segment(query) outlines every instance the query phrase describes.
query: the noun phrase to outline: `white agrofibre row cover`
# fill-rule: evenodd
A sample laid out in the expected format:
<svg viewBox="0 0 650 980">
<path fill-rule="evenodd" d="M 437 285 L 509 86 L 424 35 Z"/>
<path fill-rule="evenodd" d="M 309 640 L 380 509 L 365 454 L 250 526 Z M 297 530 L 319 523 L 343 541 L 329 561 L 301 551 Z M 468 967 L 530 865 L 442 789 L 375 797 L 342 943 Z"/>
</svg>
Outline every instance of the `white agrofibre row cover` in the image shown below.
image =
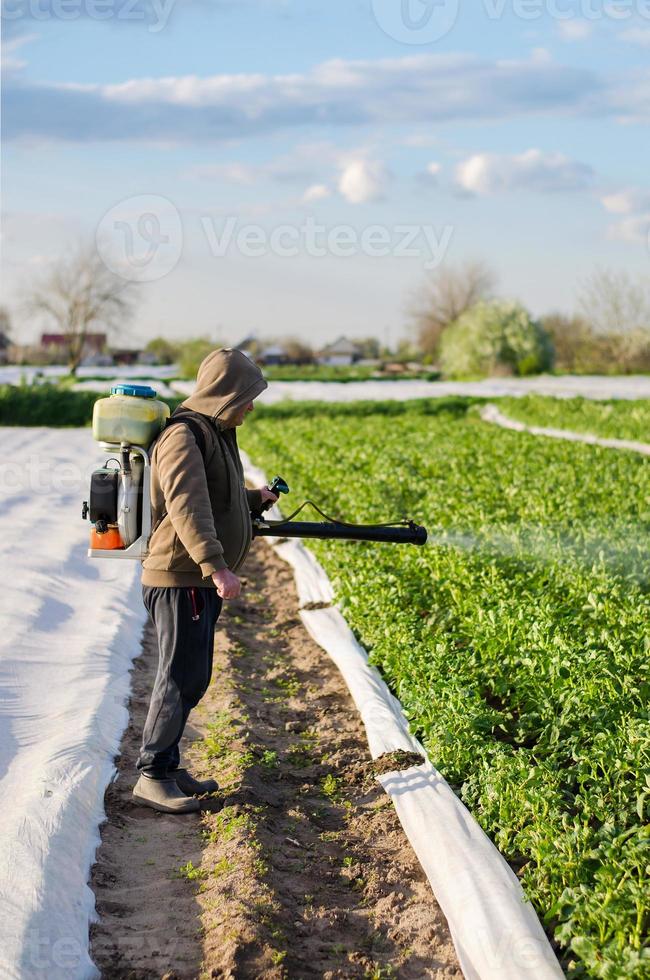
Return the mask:
<svg viewBox="0 0 650 980">
<path fill-rule="evenodd" d="M 646 376 L 554 376 L 543 375 L 529 378 L 490 378 L 472 382 L 400 380 L 373 380 L 354 382 L 293 381 L 289 382 L 271 381 L 268 388 L 259 396 L 258 401 L 263 404 L 273 404 L 284 400 L 338 402 L 397 400 L 401 401 L 420 398 L 439 398 L 453 396 L 493 398 L 534 394 L 566 398 L 580 396 L 594 400 L 622 399 L 627 400 L 650 398 L 650 377 Z M 195 387 L 194 381 L 172 381 L 169 386 L 180 395 L 189 396 Z"/>
<path fill-rule="evenodd" d="M 530 425 L 508 417 L 494 404 L 488 404 L 483 407 L 480 414 L 483 420 L 509 430 L 545 437 L 600 446 L 606 448 L 630 451 L 650 456 L 650 444 L 629 440 L 597 436 L 590 433 L 575 432 L 570 430 Z"/>
<path fill-rule="evenodd" d="M 0 976 L 5 980 L 72 980 L 99 976 L 88 953 L 88 926 L 94 915 L 94 896 L 87 882 L 99 838 L 98 826 L 104 818 L 103 795 L 114 771 L 114 759 L 128 718 L 129 668 L 139 649 L 145 614 L 140 597 L 138 562 L 100 562 L 85 557 L 90 524 L 81 520 L 81 501 L 87 497 L 89 472 L 103 461 L 88 429 L 3 428 L 0 473 L 0 625 Z"/>
<path fill-rule="evenodd" d="M 282 558 L 292 565 L 298 589 L 301 619 L 314 639 L 329 655 L 340 669 L 365 726 L 372 759 L 400 749 L 421 754 L 424 764 L 378 777 L 394 805 L 400 820 L 447 919 L 463 973 L 467 980 L 556 980 L 563 975 L 532 906 L 526 900 L 519 881 L 496 848 L 431 763 L 420 743 L 412 736 L 399 702 L 391 693 L 377 670 L 369 665 L 366 651 L 359 645 L 339 610 L 331 604 L 333 596 L 330 582 L 321 566 L 299 541 L 268 538 Z M 256 487 L 267 483 L 264 474 L 242 453 L 248 480 Z M 283 516 L 275 506 L 268 516 L 279 519 Z M 324 609 L 303 608 L 323 603 Z"/>
</svg>

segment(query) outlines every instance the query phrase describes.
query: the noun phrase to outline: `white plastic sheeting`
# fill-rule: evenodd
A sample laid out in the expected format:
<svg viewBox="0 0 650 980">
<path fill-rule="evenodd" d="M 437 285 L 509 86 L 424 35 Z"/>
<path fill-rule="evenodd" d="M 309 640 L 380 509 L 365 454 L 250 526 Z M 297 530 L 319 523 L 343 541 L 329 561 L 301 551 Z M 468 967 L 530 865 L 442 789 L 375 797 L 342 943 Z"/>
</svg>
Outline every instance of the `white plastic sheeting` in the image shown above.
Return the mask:
<svg viewBox="0 0 650 980">
<path fill-rule="evenodd" d="M 650 376 L 605 377 L 601 376 L 541 376 L 527 378 L 490 378 L 474 382 L 399 380 L 375 380 L 352 382 L 293 381 L 289 382 L 273 381 L 257 400 L 262 404 L 271 404 L 285 400 L 305 401 L 314 400 L 329 402 L 351 402 L 361 400 L 407 400 L 417 398 L 438 398 L 452 396 L 461 396 L 489 398 L 535 394 L 565 398 L 579 396 L 594 400 L 650 398 Z M 187 396 L 194 390 L 195 381 L 172 381 L 170 386 L 179 394 Z"/>
<path fill-rule="evenodd" d="M 481 416 L 484 421 L 492 423 L 509 430 L 540 436 L 600 446 L 606 448 L 630 451 L 650 456 L 650 444 L 630 440 L 602 437 L 589 433 L 584 433 L 550 427 L 543 427 L 527 424 L 506 416 L 495 404 L 488 404 L 481 409 Z"/>
<path fill-rule="evenodd" d="M 76 375 L 80 380 L 91 377 L 100 377 L 109 379 L 111 383 L 125 382 L 133 378 L 141 378 L 145 376 L 152 379 L 154 387 L 159 379 L 170 379 L 178 374 L 178 367 L 174 365 L 152 365 L 134 364 L 136 365 L 106 366 L 81 365 L 77 370 Z M 41 366 L 27 365 L 0 365 L 0 384 L 10 384 L 19 385 L 23 379 L 29 384 L 36 378 L 42 378 L 52 381 L 69 374 L 69 365 L 45 365 Z"/>
<path fill-rule="evenodd" d="M 88 926 L 94 915 L 94 896 L 87 883 L 99 837 L 105 789 L 112 775 L 122 733 L 128 721 L 129 668 L 139 649 L 145 615 L 139 593 L 139 563 L 93 561 L 85 557 L 90 524 L 81 520 L 81 501 L 87 496 L 89 472 L 99 460 L 89 429 L 3 428 L 3 456 L 0 465 L 0 564 L 2 568 L 0 652 L 0 975 L 3 980 L 74 980 L 99 976 L 88 953 Z"/>
<path fill-rule="evenodd" d="M 430 761 L 420 743 L 411 734 L 399 701 L 392 695 L 377 670 L 369 664 L 365 650 L 359 645 L 337 607 L 301 609 L 300 615 L 311 636 L 327 652 L 342 673 L 365 727 L 372 759 L 397 750 L 416 752 L 425 758 L 424 764 L 378 777 L 393 802 L 399 818 L 448 921 L 463 973 L 467 980 L 556 980 L 563 975 L 534 911 L 512 870 Z M 280 556 L 293 566 L 301 606 L 331 601 L 332 587 L 322 567 L 297 539 L 280 541 L 270 538 Z M 242 453 L 248 480 L 257 487 L 266 483 L 264 474 Z M 279 519 L 281 514 L 275 506 L 268 516 Z"/>
</svg>

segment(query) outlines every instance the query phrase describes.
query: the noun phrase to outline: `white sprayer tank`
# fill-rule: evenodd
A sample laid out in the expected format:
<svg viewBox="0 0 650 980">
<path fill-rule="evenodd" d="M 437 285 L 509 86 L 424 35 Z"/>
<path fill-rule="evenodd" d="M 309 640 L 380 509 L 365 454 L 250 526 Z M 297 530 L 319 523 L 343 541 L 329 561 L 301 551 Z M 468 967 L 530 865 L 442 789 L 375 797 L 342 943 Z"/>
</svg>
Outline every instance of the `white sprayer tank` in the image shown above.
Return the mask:
<svg viewBox="0 0 650 980">
<path fill-rule="evenodd" d="M 116 453 L 111 459 L 118 467 L 112 498 L 108 497 L 93 518 L 93 486 L 91 482 L 90 518 L 93 523 L 89 552 L 90 557 L 141 559 L 146 553 L 151 528 L 149 447 L 162 430 L 170 413 L 169 406 L 156 398 L 156 391 L 148 386 L 131 384 L 120 384 L 112 387 L 110 397 L 97 400 L 94 405 L 92 428 L 94 439 L 105 449 Z"/>
<path fill-rule="evenodd" d="M 94 405 L 92 429 L 94 439 L 99 442 L 117 445 L 124 443 L 147 447 L 161 431 L 170 413 L 169 406 L 156 398 L 155 390 L 145 385 L 120 384 L 112 387 L 110 397 L 97 400 Z"/>
</svg>

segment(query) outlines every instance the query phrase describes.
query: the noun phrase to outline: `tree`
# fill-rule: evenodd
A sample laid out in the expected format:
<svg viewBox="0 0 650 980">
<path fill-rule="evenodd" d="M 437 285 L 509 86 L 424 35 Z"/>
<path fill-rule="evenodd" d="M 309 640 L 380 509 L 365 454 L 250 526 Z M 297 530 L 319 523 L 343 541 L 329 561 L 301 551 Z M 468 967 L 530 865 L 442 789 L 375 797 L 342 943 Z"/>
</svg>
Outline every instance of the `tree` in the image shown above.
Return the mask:
<svg viewBox="0 0 650 980">
<path fill-rule="evenodd" d="M 0 336 L 4 335 L 8 339 L 10 338 L 11 330 L 11 318 L 8 309 L 4 306 L 0 306 Z"/>
<path fill-rule="evenodd" d="M 279 341 L 278 345 L 282 347 L 286 353 L 288 358 L 292 363 L 301 364 L 309 364 L 313 362 L 314 354 L 312 346 L 299 338 L 290 336 Z"/>
<path fill-rule="evenodd" d="M 441 365 L 445 374 L 452 377 L 466 377 L 505 373 L 524 376 L 550 369 L 553 361 L 553 350 L 550 339 L 538 321 L 534 320 L 522 306 L 513 302 L 498 301 L 486 302 L 482 301 L 470 308 L 447 329 L 442 337 L 440 355 Z"/>
<path fill-rule="evenodd" d="M 175 363 L 180 353 L 180 344 L 172 342 L 163 337 L 157 337 L 149 341 L 145 347 L 145 351 L 155 356 L 159 364 L 164 365 L 169 365 Z"/>
<path fill-rule="evenodd" d="M 624 271 L 615 272 L 607 269 L 598 269 L 583 283 L 579 296 L 579 306 L 595 333 L 605 335 L 625 334 L 640 330 L 650 331 L 650 278 L 640 278 L 636 282 Z"/>
<path fill-rule="evenodd" d="M 65 338 L 70 373 L 74 375 L 83 357 L 87 336 L 92 329 L 108 332 L 119 329 L 131 315 L 134 304 L 133 284 L 110 271 L 103 262 L 94 246 L 80 246 L 74 253 L 57 261 L 45 275 L 30 288 L 25 297 L 25 305 L 28 312 L 34 315 L 42 315 L 55 325 Z"/>
<path fill-rule="evenodd" d="M 599 346 L 590 325 L 584 317 L 578 316 L 568 316 L 558 312 L 545 315 L 541 321 L 542 326 L 551 339 L 555 353 L 554 364 L 555 368 L 560 371 L 583 373 L 595 368 L 598 357 Z"/>
<path fill-rule="evenodd" d="M 381 344 L 378 338 L 373 336 L 362 338 L 354 338 L 354 343 L 361 352 L 362 358 L 374 360 L 381 358 Z"/>
<path fill-rule="evenodd" d="M 5 306 L 0 306 L 0 365 L 7 362 L 11 345 L 11 340 L 10 336 L 11 330 L 11 321 L 9 313 Z"/>
<path fill-rule="evenodd" d="M 193 379 L 197 376 L 198 369 L 201 363 L 215 348 L 215 344 L 206 337 L 201 337 L 195 339 L 189 340 L 180 345 L 179 358 L 179 372 L 184 379 Z"/>
<path fill-rule="evenodd" d="M 411 310 L 411 315 L 415 322 L 415 333 L 418 345 L 424 356 L 434 362 L 439 352 L 441 337 L 446 328 L 482 299 L 486 300 L 492 295 L 496 280 L 494 273 L 481 261 L 470 261 L 457 267 L 442 266 L 434 272 L 430 280 L 423 287 Z"/>
</svg>

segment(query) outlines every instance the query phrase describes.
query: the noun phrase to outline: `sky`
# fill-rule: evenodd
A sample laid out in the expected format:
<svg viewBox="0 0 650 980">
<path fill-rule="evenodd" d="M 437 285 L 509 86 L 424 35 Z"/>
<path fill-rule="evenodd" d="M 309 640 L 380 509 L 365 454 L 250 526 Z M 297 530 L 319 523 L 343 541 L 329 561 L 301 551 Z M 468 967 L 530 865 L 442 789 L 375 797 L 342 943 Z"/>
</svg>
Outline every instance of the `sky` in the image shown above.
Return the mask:
<svg viewBox="0 0 650 980">
<path fill-rule="evenodd" d="M 47 324 L 27 316 L 23 300 L 33 282 L 80 247 L 95 246 L 109 269 L 134 285 L 138 307 L 121 332 L 121 346 L 137 346 L 160 334 L 174 340 L 201 335 L 233 345 L 252 332 L 262 338 L 295 335 L 318 346 L 340 336 L 374 336 L 390 344 L 409 335 L 412 311 L 428 280 L 443 268 L 481 259 L 494 270 L 500 295 L 525 303 L 534 315 L 576 309 L 582 284 L 600 269 L 626 270 L 633 278 L 650 276 L 650 0 L 173 0 L 2 0 L 3 96 L 2 185 L 2 288 L 16 341 L 32 341 Z"/>
</svg>

